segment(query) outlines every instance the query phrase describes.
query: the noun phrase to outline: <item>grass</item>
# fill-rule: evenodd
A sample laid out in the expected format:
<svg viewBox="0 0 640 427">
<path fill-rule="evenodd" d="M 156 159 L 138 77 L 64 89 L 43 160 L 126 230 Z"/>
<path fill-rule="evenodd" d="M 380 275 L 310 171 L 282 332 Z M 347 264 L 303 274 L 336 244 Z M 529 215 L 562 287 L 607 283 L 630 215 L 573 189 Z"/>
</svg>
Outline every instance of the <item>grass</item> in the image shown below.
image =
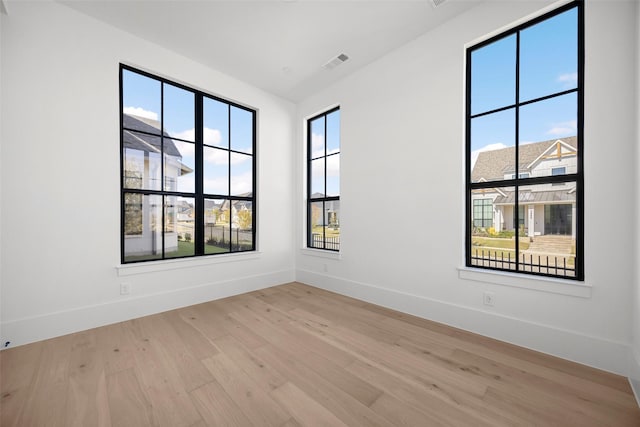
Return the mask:
<svg viewBox="0 0 640 427">
<path fill-rule="evenodd" d="M 178 250 L 173 252 L 167 252 L 165 255 L 167 259 L 191 256 L 194 255 L 194 241 L 178 241 Z M 161 260 L 161 253 L 155 254 L 132 256 L 127 256 L 125 261 L 130 262 L 150 260 Z M 215 245 L 205 244 L 205 254 L 216 254 L 229 252 L 229 248 L 216 246 Z"/>
<path fill-rule="evenodd" d="M 483 249 L 489 249 L 487 248 L 496 249 L 507 249 L 513 252 L 515 249 L 515 239 L 477 237 L 476 237 L 472 237 L 472 248 Z M 520 250 L 528 250 L 530 243 L 527 238 L 522 238 L 519 243 L 520 247 Z"/>
<path fill-rule="evenodd" d="M 324 227 L 326 237 L 339 237 L 340 235 L 340 230 L 339 228 L 335 229 L 334 228 Z M 323 227 L 321 226 L 316 226 L 312 228 L 312 233 L 322 234 L 323 232 Z"/>
</svg>

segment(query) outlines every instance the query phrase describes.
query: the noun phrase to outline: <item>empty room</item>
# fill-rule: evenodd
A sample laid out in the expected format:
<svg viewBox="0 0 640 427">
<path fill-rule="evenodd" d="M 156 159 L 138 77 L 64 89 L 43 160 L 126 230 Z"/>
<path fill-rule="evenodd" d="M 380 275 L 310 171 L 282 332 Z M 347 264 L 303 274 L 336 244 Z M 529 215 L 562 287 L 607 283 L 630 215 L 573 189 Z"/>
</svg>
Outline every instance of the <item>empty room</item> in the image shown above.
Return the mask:
<svg viewBox="0 0 640 427">
<path fill-rule="evenodd" d="M 145 0 L 0 0 L 0 426 L 640 426 L 640 167 L 640 4 L 635 0 Z"/>
</svg>

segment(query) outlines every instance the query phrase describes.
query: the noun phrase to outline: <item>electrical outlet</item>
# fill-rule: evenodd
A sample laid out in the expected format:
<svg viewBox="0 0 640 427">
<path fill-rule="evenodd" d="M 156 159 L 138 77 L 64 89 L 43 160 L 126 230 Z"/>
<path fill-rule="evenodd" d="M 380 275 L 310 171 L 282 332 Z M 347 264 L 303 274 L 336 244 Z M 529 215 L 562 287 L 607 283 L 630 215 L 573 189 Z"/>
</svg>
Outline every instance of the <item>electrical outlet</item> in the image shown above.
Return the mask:
<svg viewBox="0 0 640 427">
<path fill-rule="evenodd" d="M 120 294 L 123 295 L 129 295 L 131 292 L 131 287 L 130 283 L 121 283 L 120 286 Z"/>
<path fill-rule="evenodd" d="M 495 297 L 494 293 L 490 292 L 484 292 L 483 297 L 483 301 L 484 305 L 490 306 L 494 306 L 495 300 L 494 302 Z"/>
<path fill-rule="evenodd" d="M 327 264 L 323 264 L 323 270 L 324 272 L 328 272 L 329 270 L 328 266 Z"/>
</svg>

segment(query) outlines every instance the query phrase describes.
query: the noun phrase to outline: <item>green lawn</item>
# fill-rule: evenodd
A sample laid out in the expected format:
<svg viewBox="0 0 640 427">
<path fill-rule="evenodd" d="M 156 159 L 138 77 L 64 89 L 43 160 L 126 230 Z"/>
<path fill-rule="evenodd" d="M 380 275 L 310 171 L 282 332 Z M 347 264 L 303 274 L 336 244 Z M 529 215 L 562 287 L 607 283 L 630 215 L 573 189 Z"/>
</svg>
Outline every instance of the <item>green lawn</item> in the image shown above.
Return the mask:
<svg viewBox="0 0 640 427">
<path fill-rule="evenodd" d="M 178 241 L 178 250 L 174 252 L 170 252 L 166 253 L 166 258 L 174 258 L 190 256 L 194 255 L 194 242 Z M 126 257 L 126 262 L 161 259 L 161 253 L 156 254 L 133 256 Z M 205 244 L 205 254 L 216 254 L 229 252 L 229 249 L 207 244 Z"/>
<path fill-rule="evenodd" d="M 476 237 L 472 236 L 472 248 L 483 249 L 491 248 L 508 249 L 515 250 L 515 239 L 507 238 L 496 238 Z M 530 243 L 528 238 L 521 238 L 519 243 L 521 250 L 528 250 Z"/>
</svg>

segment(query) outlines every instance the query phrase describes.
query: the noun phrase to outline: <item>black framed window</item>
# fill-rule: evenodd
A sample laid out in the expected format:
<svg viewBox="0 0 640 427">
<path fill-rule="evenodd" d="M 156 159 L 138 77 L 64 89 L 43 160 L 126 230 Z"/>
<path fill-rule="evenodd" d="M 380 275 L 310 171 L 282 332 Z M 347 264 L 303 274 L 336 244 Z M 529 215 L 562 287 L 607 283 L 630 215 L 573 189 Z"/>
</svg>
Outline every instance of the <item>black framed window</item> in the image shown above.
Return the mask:
<svg viewBox="0 0 640 427">
<path fill-rule="evenodd" d="M 121 261 L 125 263 L 229 253 L 255 250 L 255 186 L 256 112 L 248 108 L 128 66 L 120 64 L 121 188 Z"/>
<path fill-rule="evenodd" d="M 493 204 L 492 199 L 474 199 L 473 202 L 473 222 L 475 227 L 483 227 L 487 228 L 492 226 L 493 222 Z"/>
<path fill-rule="evenodd" d="M 307 120 L 307 246 L 311 248 L 339 251 L 340 247 L 340 109 L 337 107 Z"/>
<path fill-rule="evenodd" d="M 466 266 L 584 280 L 583 251 L 583 200 L 584 196 L 583 159 L 584 3 L 575 1 L 467 49 L 466 60 Z M 484 213 L 487 199 L 491 201 L 492 221 Z"/>
</svg>

